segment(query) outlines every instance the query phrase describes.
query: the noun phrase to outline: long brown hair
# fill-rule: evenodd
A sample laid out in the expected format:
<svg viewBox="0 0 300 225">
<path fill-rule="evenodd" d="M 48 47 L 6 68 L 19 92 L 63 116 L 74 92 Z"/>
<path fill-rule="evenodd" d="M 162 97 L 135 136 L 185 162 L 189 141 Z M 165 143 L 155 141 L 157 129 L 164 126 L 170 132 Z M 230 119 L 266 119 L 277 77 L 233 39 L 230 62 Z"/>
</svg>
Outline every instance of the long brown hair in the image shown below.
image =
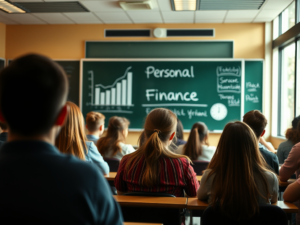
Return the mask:
<svg viewBox="0 0 300 225">
<path fill-rule="evenodd" d="M 69 109 L 68 111 L 68 115 L 66 121 L 59 134 L 57 138 L 56 137 L 55 145 L 59 150 L 60 152 L 74 155 L 80 159 L 85 160 L 85 152 L 87 151 L 87 147 L 85 141 L 86 141 L 86 137 L 84 129 L 84 119 L 82 114 L 78 106 L 72 102 L 68 102 L 66 103 Z"/>
<path fill-rule="evenodd" d="M 126 119 L 127 118 L 114 116 L 115 117 L 111 117 L 108 124 L 106 136 L 99 139 L 96 145 L 97 145 L 98 150 L 101 154 L 102 155 L 108 154 L 108 153 L 112 152 L 112 156 L 115 156 L 118 152 L 122 152 L 122 149 L 118 142 L 125 142 L 125 138 L 123 134 L 123 130 L 128 129 L 130 122 Z"/>
<path fill-rule="evenodd" d="M 161 108 L 156 108 L 151 111 L 148 115 L 145 122 L 144 126 L 144 130 L 142 134 L 145 139 L 143 143 L 135 153 L 131 153 L 130 157 L 126 163 L 125 169 L 125 173 L 131 173 L 128 171 L 134 170 L 135 167 L 142 158 L 145 160 L 144 168 L 144 172 L 142 176 L 141 181 L 142 185 L 148 187 L 152 187 L 158 182 L 159 172 L 160 171 L 159 164 L 159 159 L 164 157 L 169 158 L 177 159 L 182 157 L 186 158 L 190 161 L 188 157 L 183 155 L 179 155 L 172 152 L 166 146 L 172 134 L 176 131 L 177 119 L 175 114 L 171 111 L 167 109 Z"/>
<path fill-rule="evenodd" d="M 293 124 L 293 127 L 286 130 L 286 134 L 285 135 L 288 140 L 292 141 L 293 144 L 298 144 L 296 143 L 300 142 L 300 126 L 299 117 L 296 117 L 293 121 L 292 126 Z"/>
<path fill-rule="evenodd" d="M 259 195 L 266 199 L 266 203 L 270 196 L 267 180 L 264 174 L 265 171 L 269 171 L 266 166 L 266 163 L 259 151 L 258 145 L 258 141 L 255 134 L 249 126 L 242 122 L 233 122 L 227 124 L 224 129 L 215 153 L 208 167 L 211 171 L 208 175 L 209 178 L 212 174 L 215 174 L 212 187 L 213 187 L 212 204 L 213 207 L 220 206 L 221 212 L 228 216 L 237 220 L 250 218 L 259 212 L 259 208 L 258 199 Z M 266 196 L 263 196 L 258 190 L 257 184 L 255 180 L 255 176 L 262 180 L 263 186 L 265 190 Z"/>
<path fill-rule="evenodd" d="M 188 156 L 191 160 L 197 160 L 200 155 L 201 157 L 203 149 L 202 144 L 204 141 L 206 145 L 209 145 L 206 138 L 208 134 L 208 130 L 206 125 L 205 124 L 201 122 L 198 122 L 194 124 L 191 130 L 187 143 L 184 145 L 183 150 L 183 154 Z"/>
</svg>

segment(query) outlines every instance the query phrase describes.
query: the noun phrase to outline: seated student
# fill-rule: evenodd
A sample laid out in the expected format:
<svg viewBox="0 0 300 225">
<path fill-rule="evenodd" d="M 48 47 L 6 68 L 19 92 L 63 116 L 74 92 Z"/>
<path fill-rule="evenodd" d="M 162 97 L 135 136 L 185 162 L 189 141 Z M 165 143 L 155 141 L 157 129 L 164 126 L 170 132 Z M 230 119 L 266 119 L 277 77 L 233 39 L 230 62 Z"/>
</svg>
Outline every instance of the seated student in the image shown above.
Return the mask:
<svg viewBox="0 0 300 225">
<path fill-rule="evenodd" d="M 178 146 L 186 144 L 186 141 L 182 139 L 184 138 L 183 135 L 184 131 L 183 126 L 181 121 L 177 118 L 177 124 L 176 133 L 176 137 L 177 139 L 175 144 Z"/>
<path fill-rule="evenodd" d="M 197 160 L 210 161 L 214 154 L 216 148 L 214 147 L 209 146 L 208 141 L 207 143 L 208 135 L 208 131 L 207 127 L 204 123 L 200 122 L 198 122 L 193 125 L 187 143 L 184 145 L 179 146 L 177 150 L 176 149 L 176 153 L 181 154 L 188 156 L 191 160 Z"/>
<path fill-rule="evenodd" d="M 176 196 L 177 197 L 184 197 L 184 192 L 191 197 L 196 196 L 196 192 L 199 186 L 195 172 L 190 164 L 190 160 L 187 156 L 175 154 L 167 148 L 171 143 L 175 135 L 177 121 L 176 116 L 173 112 L 167 109 L 158 108 L 151 111 L 147 116 L 144 127 L 145 142 L 134 153 L 124 156 L 120 163 L 120 165 L 115 180 L 115 184 L 118 194 L 122 194 L 128 192 L 155 192 L 168 193 Z"/>
<path fill-rule="evenodd" d="M 299 116 L 295 118 L 294 119 L 292 122 L 292 128 L 287 129 L 286 134 L 287 141 L 282 142 L 279 146 L 277 152 L 277 154 L 279 161 L 280 164 L 283 164 L 285 160 L 288 156 L 291 150 L 294 145 L 300 142 L 300 125 L 299 120 L 300 122 L 300 116 Z"/>
<path fill-rule="evenodd" d="M 256 110 L 253 110 L 246 113 L 243 118 L 243 122 L 244 122 L 251 127 L 254 132 L 257 138 L 259 146 L 259 149 L 266 162 L 273 171 L 277 174 L 279 174 L 279 164 L 277 156 L 273 153 L 271 152 L 267 149 L 268 145 L 263 138 L 263 136 L 265 133 L 265 128 L 267 124 L 267 121 L 265 117 L 260 111 Z"/>
<path fill-rule="evenodd" d="M 2 131 L 0 135 L 0 141 L 2 142 L 6 142 L 7 140 L 8 133 L 8 129 L 6 124 L 0 121 L 0 127 Z"/>
<path fill-rule="evenodd" d="M 122 225 L 123 221 L 121 211 L 118 205 L 110 194 L 110 190 L 106 180 L 95 167 L 72 156 L 61 154 L 53 145 L 60 128 L 64 123 L 67 113 L 66 101 L 68 90 L 68 82 L 67 77 L 61 68 L 51 60 L 43 56 L 31 54 L 16 59 L 0 72 L 0 120 L 7 123 L 9 129 L 8 142 L 3 145 L 0 154 L 0 209 L 1 213 L 0 224 L 115 224 Z"/>
<path fill-rule="evenodd" d="M 102 156 L 101 156 L 93 142 L 87 142 L 84 130 L 84 123 L 83 116 L 78 106 L 70 101 L 66 104 L 69 108 L 67 118 L 65 123 L 61 131 L 56 139 L 55 144 L 59 151 L 66 154 L 71 154 L 82 160 L 84 160 L 100 168 L 103 174 L 109 174 L 109 168 L 108 163 L 104 161 Z"/>
<path fill-rule="evenodd" d="M 128 136 L 128 130 L 129 122 L 126 118 L 114 116 L 110 118 L 105 137 L 100 138 L 97 143 L 97 147 L 102 156 L 106 158 L 115 158 L 121 160 L 123 156 L 128 154 L 134 152 L 135 150 L 132 145 L 126 144 L 125 145 L 127 134 Z"/>
<path fill-rule="evenodd" d="M 104 131 L 104 124 L 105 116 L 102 114 L 98 112 L 89 112 L 86 117 L 86 127 L 88 131 L 87 138 L 89 141 L 93 141 L 96 146 L 97 141 L 100 138 Z"/>
<path fill-rule="evenodd" d="M 229 217 L 235 219 L 248 219 L 258 212 L 258 203 L 272 203 L 277 202 L 278 190 L 278 181 L 277 177 L 274 173 L 267 169 L 266 164 L 259 151 L 256 135 L 248 125 L 242 122 L 234 122 L 226 125 L 220 138 L 215 154 L 202 177 L 200 187 L 197 193 L 198 200 L 206 200 L 214 206 L 219 205 L 220 209 Z"/>
</svg>

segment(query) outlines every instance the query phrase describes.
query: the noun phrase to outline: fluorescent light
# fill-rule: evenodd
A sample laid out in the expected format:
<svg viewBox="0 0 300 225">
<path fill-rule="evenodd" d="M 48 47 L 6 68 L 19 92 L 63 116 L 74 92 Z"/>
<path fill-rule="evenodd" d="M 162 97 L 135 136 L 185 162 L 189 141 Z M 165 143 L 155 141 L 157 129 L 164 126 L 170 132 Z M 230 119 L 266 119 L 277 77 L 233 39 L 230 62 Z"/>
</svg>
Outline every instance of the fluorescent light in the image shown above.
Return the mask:
<svg viewBox="0 0 300 225">
<path fill-rule="evenodd" d="M 184 10 L 185 11 L 187 10 L 192 11 L 190 10 L 194 11 L 196 10 L 197 0 L 173 0 L 174 2 L 175 10 L 178 11 L 182 11 Z"/>
<path fill-rule="evenodd" d="M 0 0 L 0 9 L 8 13 L 25 13 L 27 12 L 10 3 L 6 1 L 2 0 Z"/>
</svg>

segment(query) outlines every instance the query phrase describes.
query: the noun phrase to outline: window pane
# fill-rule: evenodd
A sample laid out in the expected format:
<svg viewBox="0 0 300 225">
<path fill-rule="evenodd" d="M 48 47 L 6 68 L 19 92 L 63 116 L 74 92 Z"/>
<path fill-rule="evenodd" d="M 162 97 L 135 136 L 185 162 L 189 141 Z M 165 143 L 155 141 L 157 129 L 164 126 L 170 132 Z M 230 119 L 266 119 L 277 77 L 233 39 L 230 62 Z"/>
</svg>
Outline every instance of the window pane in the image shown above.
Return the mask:
<svg viewBox="0 0 300 225">
<path fill-rule="evenodd" d="M 294 116 L 294 96 L 295 68 L 295 43 L 294 43 L 282 49 L 282 59 L 281 82 L 281 97 L 280 102 L 281 100 L 280 123 L 280 135 L 284 136 L 287 128 L 290 127 L 291 121 L 293 120 Z"/>
<path fill-rule="evenodd" d="M 286 32 L 288 30 L 295 25 L 295 0 L 289 7 L 282 12 L 282 34 Z"/>
<path fill-rule="evenodd" d="M 300 40 L 298 40 L 297 45 L 297 59 L 296 63 L 297 69 L 297 80 L 296 78 L 297 82 L 296 87 L 297 87 L 296 92 L 297 90 L 296 99 L 296 114 L 297 116 L 300 115 Z"/>
<path fill-rule="evenodd" d="M 279 17 L 276 17 L 273 21 L 273 40 L 275 40 L 279 35 Z"/>
</svg>

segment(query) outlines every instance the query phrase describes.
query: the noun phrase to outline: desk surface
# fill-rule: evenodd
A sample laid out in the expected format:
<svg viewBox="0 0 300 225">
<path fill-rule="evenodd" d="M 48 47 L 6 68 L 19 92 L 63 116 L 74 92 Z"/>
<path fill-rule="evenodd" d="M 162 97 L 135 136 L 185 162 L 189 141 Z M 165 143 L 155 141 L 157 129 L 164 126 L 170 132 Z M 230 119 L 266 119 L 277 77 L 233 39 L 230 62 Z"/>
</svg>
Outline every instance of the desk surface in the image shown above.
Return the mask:
<svg viewBox="0 0 300 225">
<path fill-rule="evenodd" d="M 196 210 L 204 210 L 208 207 L 208 203 L 204 201 L 201 201 L 196 198 L 188 198 L 187 209 Z M 286 213 L 297 213 L 299 208 L 292 203 L 281 201 L 277 201 L 279 202 L 272 204 L 275 205 L 276 205 L 283 209 Z"/>
<path fill-rule="evenodd" d="M 116 195 L 114 196 L 113 196 L 118 203 L 122 206 L 126 206 L 147 207 L 151 207 L 172 208 L 186 208 L 187 202 L 187 198 L 183 197 L 178 197 L 174 198 L 170 197 L 159 197 L 129 196 Z"/>
<path fill-rule="evenodd" d="M 282 187 L 286 187 L 290 184 L 296 181 L 296 179 L 289 179 L 287 182 L 283 182 L 279 180 L 279 186 Z"/>
</svg>

